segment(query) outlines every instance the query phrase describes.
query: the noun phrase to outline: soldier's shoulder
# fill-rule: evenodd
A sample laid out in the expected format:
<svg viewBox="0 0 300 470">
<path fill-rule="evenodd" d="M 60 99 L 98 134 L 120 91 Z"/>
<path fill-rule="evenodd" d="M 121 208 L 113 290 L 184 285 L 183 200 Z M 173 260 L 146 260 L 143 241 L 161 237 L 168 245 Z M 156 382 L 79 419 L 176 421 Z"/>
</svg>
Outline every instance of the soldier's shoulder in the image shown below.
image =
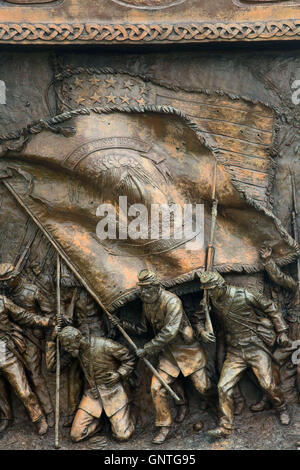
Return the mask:
<svg viewBox="0 0 300 470">
<path fill-rule="evenodd" d="M 96 347 L 107 351 L 114 350 L 117 348 L 122 348 L 123 346 L 117 342 L 109 338 L 103 337 L 93 336 L 94 344 Z"/>
<path fill-rule="evenodd" d="M 162 291 L 162 298 L 165 303 L 168 307 L 182 307 L 182 302 L 180 298 L 174 293 L 168 291 L 164 289 Z"/>
<path fill-rule="evenodd" d="M 244 289 L 244 293 L 247 300 L 252 301 L 256 301 L 263 300 L 264 298 L 263 294 L 262 294 L 259 292 L 255 292 L 255 293 L 247 289 Z"/>
<path fill-rule="evenodd" d="M 34 284 L 27 282 L 23 284 L 23 290 L 26 290 L 28 292 L 33 293 L 35 294 L 39 292 L 39 288 Z"/>
<path fill-rule="evenodd" d="M 177 301 L 181 302 L 180 298 L 174 293 L 167 290 L 163 288 L 161 290 L 161 294 L 162 298 L 167 299 L 165 300 L 171 301 L 171 300 L 175 302 Z"/>
</svg>

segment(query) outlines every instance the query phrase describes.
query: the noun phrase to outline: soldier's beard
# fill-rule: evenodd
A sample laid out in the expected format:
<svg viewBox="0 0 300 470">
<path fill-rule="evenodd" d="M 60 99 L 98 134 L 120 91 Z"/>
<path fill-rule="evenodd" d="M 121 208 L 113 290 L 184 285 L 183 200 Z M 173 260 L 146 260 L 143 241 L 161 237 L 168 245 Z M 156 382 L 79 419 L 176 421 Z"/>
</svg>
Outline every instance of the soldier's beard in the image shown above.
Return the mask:
<svg viewBox="0 0 300 470">
<path fill-rule="evenodd" d="M 158 288 L 158 291 L 154 293 L 140 294 L 140 299 L 141 297 L 142 302 L 149 304 L 153 303 L 157 301 L 159 296 L 160 291 Z"/>
<path fill-rule="evenodd" d="M 69 351 L 71 355 L 71 356 L 75 358 L 79 356 L 79 349 L 74 349 L 70 351 Z"/>
</svg>

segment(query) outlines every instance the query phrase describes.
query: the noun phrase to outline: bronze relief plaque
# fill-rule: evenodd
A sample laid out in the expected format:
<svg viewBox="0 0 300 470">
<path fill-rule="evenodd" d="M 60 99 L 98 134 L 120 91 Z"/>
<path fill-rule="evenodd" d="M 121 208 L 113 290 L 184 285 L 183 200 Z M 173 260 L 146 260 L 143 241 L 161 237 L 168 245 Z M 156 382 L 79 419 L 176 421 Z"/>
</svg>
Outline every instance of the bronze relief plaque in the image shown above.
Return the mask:
<svg viewBox="0 0 300 470">
<path fill-rule="evenodd" d="M 41 4 L 48 3 L 52 3 L 58 0 L 4 0 L 5 2 L 14 4 L 25 5 Z"/>
<path fill-rule="evenodd" d="M 166 8 L 184 3 L 185 0 L 111 0 L 119 4 L 130 7 L 141 9 L 157 10 Z"/>
<path fill-rule="evenodd" d="M 279 4 L 292 5 L 299 4 L 299 0 L 234 0 L 234 3 L 239 4 L 246 4 L 250 6 L 262 6 Z"/>
</svg>

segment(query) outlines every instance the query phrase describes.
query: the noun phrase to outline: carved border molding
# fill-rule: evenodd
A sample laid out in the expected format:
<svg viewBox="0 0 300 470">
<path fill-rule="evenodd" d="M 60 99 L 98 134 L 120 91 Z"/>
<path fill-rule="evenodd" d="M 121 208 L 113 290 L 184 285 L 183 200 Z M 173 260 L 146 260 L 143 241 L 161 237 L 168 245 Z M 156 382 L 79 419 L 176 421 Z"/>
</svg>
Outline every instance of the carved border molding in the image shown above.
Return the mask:
<svg viewBox="0 0 300 470">
<path fill-rule="evenodd" d="M 123 42 L 130 43 L 178 42 L 243 41 L 282 39 L 297 39 L 300 35 L 300 19 L 298 20 L 287 20 L 260 22 L 228 23 L 206 23 L 184 24 L 125 24 L 121 25 L 115 24 L 106 25 L 93 23 L 77 24 L 65 24 L 43 23 L 37 24 L 23 23 L 19 24 L 9 23 L 0 23 L 0 42 L 15 43 L 29 42 L 42 43 L 54 42 L 61 43 L 66 42 L 89 43 L 119 43 Z"/>
</svg>

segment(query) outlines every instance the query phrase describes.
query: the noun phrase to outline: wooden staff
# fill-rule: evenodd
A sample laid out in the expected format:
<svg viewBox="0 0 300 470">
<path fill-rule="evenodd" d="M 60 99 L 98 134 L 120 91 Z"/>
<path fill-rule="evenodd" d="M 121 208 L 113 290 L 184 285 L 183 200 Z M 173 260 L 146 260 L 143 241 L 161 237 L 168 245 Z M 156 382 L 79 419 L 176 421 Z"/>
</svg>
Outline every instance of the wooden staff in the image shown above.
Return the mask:
<svg viewBox="0 0 300 470">
<path fill-rule="evenodd" d="M 56 337 L 56 383 L 55 406 L 55 448 L 59 450 L 59 421 L 60 389 L 60 348 L 58 334 Z M 56 322 L 57 334 L 61 329 L 62 318 L 61 315 L 61 296 L 60 287 L 61 267 L 60 256 L 57 252 L 57 259 L 56 282 L 56 289 L 57 307 Z"/>
<path fill-rule="evenodd" d="M 80 274 L 55 239 L 45 228 L 38 218 L 34 215 L 29 207 L 27 207 L 23 200 L 14 189 L 7 181 L 1 180 L 4 185 L 20 205 L 32 219 L 55 249 L 57 253 L 64 261 L 85 288 L 100 306 L 111 322 L 114 318 L 110 312 L 106 309 L 101 300 Z M 163 386 L 169 393 L 175 401 L 180 402 L 180 399 L 177 395 L 166 382 L 156 369 L 152 365 L 148 359 L 144 358 L 143 361 Z M 121 333 L 136 352 L 138 349 L 134 342 L 120 324 L 117 324 L 117 327 Z M 57 359 L 60 358 L 58 354 Z"/>
</svg>

